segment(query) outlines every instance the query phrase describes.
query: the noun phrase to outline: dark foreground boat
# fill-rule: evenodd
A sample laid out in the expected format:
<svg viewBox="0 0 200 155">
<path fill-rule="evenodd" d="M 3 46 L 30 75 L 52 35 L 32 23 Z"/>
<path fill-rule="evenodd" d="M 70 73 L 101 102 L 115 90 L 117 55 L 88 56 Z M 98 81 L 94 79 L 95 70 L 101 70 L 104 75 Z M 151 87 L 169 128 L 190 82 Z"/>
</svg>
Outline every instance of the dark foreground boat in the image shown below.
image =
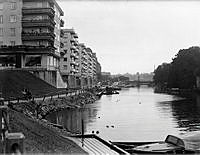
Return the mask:
<svg viewBox="0 0 200 155">
<path fill-rule="evenodd" d="M 111 143 L 124 150 L 131 154 L 135 154 L 133 153 L 140 154 L 189 154 L 200 153 L 198 150 L 197 146 L 193 143 L 191 143 L 188 141 L 184 141 L 184 140 L 177 137 L 176 136 L 168 135 L 165 140 L 166 141 L 154 142 L 111 142 Z"/>
</svg>

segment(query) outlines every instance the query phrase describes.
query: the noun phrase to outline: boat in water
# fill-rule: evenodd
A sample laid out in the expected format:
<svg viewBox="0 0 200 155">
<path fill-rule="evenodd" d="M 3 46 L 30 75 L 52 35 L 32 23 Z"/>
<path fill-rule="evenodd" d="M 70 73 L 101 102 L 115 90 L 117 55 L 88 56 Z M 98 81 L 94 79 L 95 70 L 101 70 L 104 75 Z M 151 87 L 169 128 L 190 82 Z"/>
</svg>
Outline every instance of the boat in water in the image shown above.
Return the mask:
<svg viewBox="0 0 200 155">
<path fill-rule="evenodd" d="M 117 88 L 109 87 L 107 85 L 107 87 L 103 89 L 95 95 L 99 96 L 97 97 L 101 97 L 103 95 L 108 95 L 119 94 L 119 92 L 115 89 Z"/>
<path fill-rule="evenodd" d="M 191 154 L 200 153 L 199 150 L 199 146 L 196 144 L 189 141 L 185 140 L 182 139 L 172 135 L 168 135 L 165 140 L 166 141 L 148 142 L 110 142 L 113 144 L 131 154 L 171 154 Z"/>
</svg>

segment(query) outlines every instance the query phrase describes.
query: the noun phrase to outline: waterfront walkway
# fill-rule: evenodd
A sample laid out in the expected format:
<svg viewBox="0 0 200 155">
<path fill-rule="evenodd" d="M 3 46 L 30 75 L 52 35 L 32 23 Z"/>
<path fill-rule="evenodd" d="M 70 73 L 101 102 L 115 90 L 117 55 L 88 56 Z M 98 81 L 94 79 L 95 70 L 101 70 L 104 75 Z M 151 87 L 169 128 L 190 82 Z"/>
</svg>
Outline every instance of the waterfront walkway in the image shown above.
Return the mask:
<svg viewBox="0 0 200 155">
<path fill-rule="evenodd" d="M 114 155 L 124 154 L 129 154 L 129 153 L 114 145 L 110 143 L 95 135 L 91 134 L 92 135 L 88 134 L 90 135 L 81 135 L 69 138 L 73 141 L 84 150 L 88 153 L 94 155 L 94 154 L 97 155 L 109 154 Z"/>
</svg>

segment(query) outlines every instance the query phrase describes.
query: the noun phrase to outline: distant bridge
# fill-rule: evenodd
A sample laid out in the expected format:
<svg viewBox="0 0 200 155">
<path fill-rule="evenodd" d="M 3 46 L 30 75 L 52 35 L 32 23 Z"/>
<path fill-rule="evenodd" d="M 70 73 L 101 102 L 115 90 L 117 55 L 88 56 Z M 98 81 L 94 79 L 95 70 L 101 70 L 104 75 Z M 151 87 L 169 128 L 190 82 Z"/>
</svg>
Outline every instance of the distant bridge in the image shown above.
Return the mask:
<svg viewBox="0 0 200 155">
<path fill-rule="evenodd" d="M 152 81 L 140 81 L 136 80 L 134 81 L 130 81 L 126 83 L 130 85 L 137 87 L 135 86 L 140 87 L 141 85 L 145 85 L 150 87 L 154 85 L 154 82 Z"/>
</svg>

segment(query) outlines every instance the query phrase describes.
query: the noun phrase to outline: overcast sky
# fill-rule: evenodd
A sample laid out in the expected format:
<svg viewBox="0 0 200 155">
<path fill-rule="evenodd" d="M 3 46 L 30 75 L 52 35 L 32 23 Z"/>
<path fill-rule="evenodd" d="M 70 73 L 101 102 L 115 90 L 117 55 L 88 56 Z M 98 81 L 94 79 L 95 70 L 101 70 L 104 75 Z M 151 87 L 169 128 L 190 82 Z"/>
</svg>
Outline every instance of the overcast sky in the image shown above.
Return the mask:
<svg viewBox="0 0 200 155">
<path fill-rule="evenodd" d="M 142 1 L 76 1 L 59 0 L 58 2 L 65 14 L 63 18 L 65 22 L 65 28 L 74 28 L 79 37 L 79 41 L 92 49 L 97 55 L 98 60 L 102 67 L 102 71 L 107 71 L 113 74 L 120 73 L 134 73 L 138 72 L 142 73 L 147 72 L 152 72 L 155 67 L 164 62 L 171 62 L 171 60 L 177 53 L 179 49 L 188 48 L 191 46 L 199 46 L 200 42 L 200 1 L 150 1 L 148 0 Z"/>
</svg>

